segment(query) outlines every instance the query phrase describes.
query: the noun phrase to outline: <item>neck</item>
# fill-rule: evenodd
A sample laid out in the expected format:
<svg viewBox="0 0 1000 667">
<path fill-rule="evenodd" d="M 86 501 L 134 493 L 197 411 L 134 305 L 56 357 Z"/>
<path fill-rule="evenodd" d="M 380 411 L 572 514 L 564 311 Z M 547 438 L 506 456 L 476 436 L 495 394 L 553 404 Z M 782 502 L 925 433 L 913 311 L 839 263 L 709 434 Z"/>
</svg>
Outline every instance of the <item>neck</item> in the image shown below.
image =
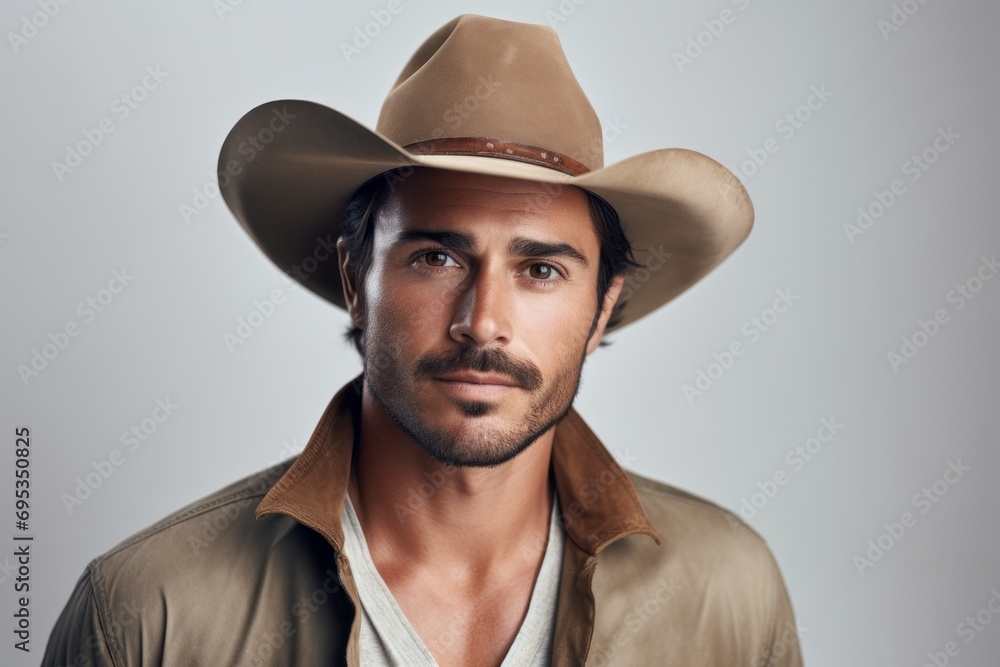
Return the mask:
<svg viewBox="0 0 1000 667">
<path fill-rule="evenodd" d="M 383 563 L 408 562 L 412 565 L 471 568 L 483 571 L 511 565 L 511 553 L 525 554 L 532 562 L 539 561 L 546 544 L 555 489 L 549 476 L 554 429 L 550 429 L 514 459 L 494 468 L 447 467 L 427 454 L 402 431 L 365 388 L 362 398 L 360 434 L 352 464 L 349 492 L 374 561 Z"/>
</svg>

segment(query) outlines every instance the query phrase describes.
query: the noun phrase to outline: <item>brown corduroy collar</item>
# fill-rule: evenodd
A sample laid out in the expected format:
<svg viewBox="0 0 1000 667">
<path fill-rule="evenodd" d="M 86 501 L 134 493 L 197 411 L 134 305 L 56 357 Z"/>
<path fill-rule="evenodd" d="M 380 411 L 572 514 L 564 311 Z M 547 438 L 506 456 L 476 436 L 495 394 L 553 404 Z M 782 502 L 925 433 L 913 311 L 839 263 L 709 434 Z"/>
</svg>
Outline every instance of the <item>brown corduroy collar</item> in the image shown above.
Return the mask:
<svg viewBox="0 0 1000 667">
<path fill-rule="evenodd" d="M 551 464 L 561 509 L 561 523 L 569 537 L 588 555 L 593 556 L 610 543 L 632 534 L 644 533 L 662 545 L 661 539 L 649 521 L 630 479 L 575 410 L 571 410 L 556 427 Z M 256 508 L 256 518 L 271 514 L 285 514 L 320 533 L 340 553 L 344 538 L 341 518 L 350 475 L 356 424 L 360 422 L 362 376 L 359 375 L 339 390 L 331 400 L 306 446 L 290 467 L 267 493 Z"/>
</svg>

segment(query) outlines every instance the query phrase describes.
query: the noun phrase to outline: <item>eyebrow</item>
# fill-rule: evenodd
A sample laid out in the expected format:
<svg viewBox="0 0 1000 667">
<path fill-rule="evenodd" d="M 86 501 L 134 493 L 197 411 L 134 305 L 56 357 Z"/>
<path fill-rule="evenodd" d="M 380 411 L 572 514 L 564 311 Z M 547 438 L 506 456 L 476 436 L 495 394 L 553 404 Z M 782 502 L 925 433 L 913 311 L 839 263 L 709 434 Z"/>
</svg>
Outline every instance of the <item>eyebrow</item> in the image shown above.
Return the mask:
<svg viewBox="0 0 1000 667">
<path fill-rule="evenodd" d="M 508 244 L 508 253 L 515 256 L 532 257 L 562 257 L 574 260 L 585 266 L 589 264 L 588 260 L 581 252 L 571 245 L 566 243 L 553 243 L 540 241 L 523 237 L 516 237 Z M 476 246 L 474 239 L 470 236 L 462 233 L 449 231 L 438 231 L 422 229 L 408 229 L 398 233 L 394 245 L 402 245 L 419 241 L 430 241 L 448 248 L 459 250 L 475 250 Z"/>
</svg>

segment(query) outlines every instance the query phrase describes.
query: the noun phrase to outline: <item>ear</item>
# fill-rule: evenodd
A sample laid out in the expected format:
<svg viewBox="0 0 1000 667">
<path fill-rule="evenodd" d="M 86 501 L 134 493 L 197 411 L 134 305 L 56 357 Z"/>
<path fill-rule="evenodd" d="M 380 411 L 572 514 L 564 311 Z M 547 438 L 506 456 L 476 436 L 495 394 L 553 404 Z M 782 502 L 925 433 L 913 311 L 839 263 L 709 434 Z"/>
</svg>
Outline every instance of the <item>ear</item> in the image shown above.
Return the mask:
<svg viewBox="0 0 1000 667">
<path fill-rule="evenodd" d="M 622 290 L 625 278 L 625 274 L 620 274 L 613 278 L 604 299 L 601 312 L 599 316 L 597 325 L 587 345 L 586 354 L 589 355 L 598 347 L 612 313 L 614 307 Z"/>
<path fill-rule="evenodd" d="M 363 328 L 364 323 L 358 288 L 354 281 L 355 268 L 351 261 L 343 235 L 337 240 L 338 264 L 345 301 L 348 313 L 355 325 Z"/>
</svg>

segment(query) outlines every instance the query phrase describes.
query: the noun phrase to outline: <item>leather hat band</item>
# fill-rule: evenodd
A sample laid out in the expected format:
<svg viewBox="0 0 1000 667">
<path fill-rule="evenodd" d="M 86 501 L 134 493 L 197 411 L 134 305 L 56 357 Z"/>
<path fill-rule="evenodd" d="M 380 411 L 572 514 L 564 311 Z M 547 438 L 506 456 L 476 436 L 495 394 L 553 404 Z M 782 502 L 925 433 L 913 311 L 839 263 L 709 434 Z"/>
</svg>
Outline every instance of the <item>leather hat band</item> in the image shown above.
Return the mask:
<svg viewBox="0 0 1000 667">
<path fill-rule="evenodd" d="M 484 137 L 457 137 L 426 140 L 408 144 L 402 147 L 414 155 L 473 155 L 517 160 L 551 168 L 573 176 L 577 176 L 590 171 L 588 167 L 570 157 L 533 145 Z"/>
</svg>

